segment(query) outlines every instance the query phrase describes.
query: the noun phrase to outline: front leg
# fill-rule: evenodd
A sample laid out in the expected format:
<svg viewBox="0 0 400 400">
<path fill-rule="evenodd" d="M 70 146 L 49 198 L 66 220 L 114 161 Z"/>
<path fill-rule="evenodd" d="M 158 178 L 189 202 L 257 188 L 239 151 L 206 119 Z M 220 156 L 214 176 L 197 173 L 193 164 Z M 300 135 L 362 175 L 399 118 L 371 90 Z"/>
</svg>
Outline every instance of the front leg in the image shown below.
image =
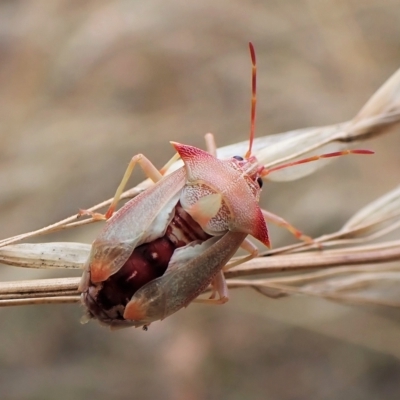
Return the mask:
<svg viewBox="0 0 400 400">
<path fill-rule="evenodd" d="M 110 218 L 113 214 L 129 179 L 137 163 L 141 167 L 147 178 L 151 179 L 154 182 L 158 182 L 163 176 L 162 172 L 159 171 L 149 159 L 142 154 L 136 154 L 131 160 L 117 189 L 112 202 L 110 206 L 105 214 L 97 213 L 92 212 L 87 210 L 80 210 L 79 215 L 90 215 L 93 219 L 98 220 L 106 220 Z"/>
<path fill-rule="evenodd" d="M 264 217 L 267 222 L 271 222 L 278 226 L 282 227 L 286 229 L 291 233 L 298 239 L 308 244 L 314 244 L 315 242 L 312 238 L 304 234 L 288 222 L 282 218 L 270 212 L 263 209 L 261 210 L 262 212 Z"/>
</svg>

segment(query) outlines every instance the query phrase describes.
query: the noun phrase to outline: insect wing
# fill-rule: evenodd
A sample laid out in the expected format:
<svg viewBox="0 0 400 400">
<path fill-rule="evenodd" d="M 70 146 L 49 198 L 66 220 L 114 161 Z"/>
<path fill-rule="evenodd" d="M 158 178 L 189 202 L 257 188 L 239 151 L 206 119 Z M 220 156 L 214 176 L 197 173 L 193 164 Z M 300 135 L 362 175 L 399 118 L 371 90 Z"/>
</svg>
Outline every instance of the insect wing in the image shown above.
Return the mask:
<svg viewBox="0 0 400 400">
<path fill-rule="evenodd" d="M 247 235 L 247 234 L 239 232 L 228 232 L 220 238 L 195 258 L 187 262 L 183 265 L 176 266 L 171 272 L 166 272 L 163 276 L 150 282 L 137 291 L 125 308 L 124 318 L 132 321 L 133 326 L 139 326 L 146 325 L 154 321 L 163 319 L 186 306 L 200 294 L 205 290 L 215 276 L 230 259 L 235 253 Z"/>
<path fill-rule="evenodd" d="M 156 184 L 127 203 L 109 220 L 98 237 L 93 243 L 90 256 L 84 270 L 90 271 L 90 279 L 94 282 L 102 282 L 120 269 L 138 245 L 151 241 L 163 235 L 171 218 L 181 190 L 185 182 L 185 172 L 183 167 L 162 179 Z"/>
</svg>

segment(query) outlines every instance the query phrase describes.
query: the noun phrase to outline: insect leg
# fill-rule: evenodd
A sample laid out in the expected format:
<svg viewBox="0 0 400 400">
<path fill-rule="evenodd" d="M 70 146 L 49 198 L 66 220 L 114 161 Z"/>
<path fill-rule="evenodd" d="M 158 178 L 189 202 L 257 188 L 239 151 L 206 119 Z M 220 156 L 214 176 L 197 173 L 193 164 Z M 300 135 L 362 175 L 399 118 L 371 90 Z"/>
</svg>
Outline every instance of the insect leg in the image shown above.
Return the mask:
<svg viewBox="0 0 400 400">
<path fill-rule="evenodd" d="M 142 154 L 136 154 L 131 160 L 127 168 L 114 196 L 113 202 L 111 204 L 105 215 L 106 219 L 110 218 L 114 212 L 117 204 L 124 189 L 137 163 L 139 164 L 146 176 L 154 182 L 158 182 L 162 178 L 162 174 L 154 165 L 149 159 Z"/>
<path fill-rule="evenodd" d="M 175 153 L 175 155 L 161 168 L 159 172 L 163 175 L 164 175 L 169 168 L 177 161 L 178 161 L 180 157 L 179 153 Z"/>
<path fill-rule="evenodd" d="M 229 300 L 228 291 L 226 280 L 223 272 L 231 268 L 241 264 L 257 256 L 258 254 L 258 249 L 250 240 L 246 239 L 242 242 L 241 248 L 242 248 L 250 253 L 248 256 L 242 257 L 225 265 L 221 271 L 215 277 L 212 282 L 212 293 L 209 299 L 197 298 L 192 302 L 214 305 L 218 305 L 226 303 Z M 216 292 L 219 294 L 219 298 L 215 299 Z"/>
<path fill-rule="evenodd" d="M 212 282 L 212 293 L 209 299 L 197 298 L 193 300 L 193 302 L 214 305 L 221 305 L 225 303 L 229 300 L 227 284 L 224 276 L 223 271 L 219 271 L 215 277 Z M 217 291 L 219 295 L 218 299 L 215 298 Z"/>
<path fill-rule="evenodd" d="M 212 133 L 207 133 L 205 136 L 206 147 L 208 152 L 215 157 L 217 157 L 217 148 L 214 136 Z"/>
<path fill-rule="evenodd" d="M 223 267 L 223 271 L 226 271 L 232 268 L 248 261 L 258 256 L 259 251 L 257 247 L 248 239 L 246 238 L 243 242 L 240 247 L 251 254 L 248 255 L 243 257 L 241 257 L 233 261 L 228 263 Z"/>
<path fill-rule="evenodd" d="M 309 244 L 314 244 L 314 240 L 310 237 L 304 234 L 299 230 L 282 218 L 278 216 L 277 215 L 265 210 L 262 210 L 263 215 L 265 219 L 267 222 L 271 222 L 278 226 L 280 226 L 286 229 L 296 237 L 296 238 Z"/>
<path fill-rule="evenodd" d="M 146 176 L 154 182 L 158 181 L 162 178 L 162 174 L 152 163 L 149 159 L 142 154 L 136 154 L 131 160 L 126 170 L 114 196 L 113 200 L 109 208 L 105 214 L 95 213 L 85 210 L 80 210 L 79 215 L 89 215 L 98 220 L 102 220 L 110 218 L 114 212 L 118 202 L 125 187 L 137 163 L 138 163 L 144 172 Z"/>
</svg>

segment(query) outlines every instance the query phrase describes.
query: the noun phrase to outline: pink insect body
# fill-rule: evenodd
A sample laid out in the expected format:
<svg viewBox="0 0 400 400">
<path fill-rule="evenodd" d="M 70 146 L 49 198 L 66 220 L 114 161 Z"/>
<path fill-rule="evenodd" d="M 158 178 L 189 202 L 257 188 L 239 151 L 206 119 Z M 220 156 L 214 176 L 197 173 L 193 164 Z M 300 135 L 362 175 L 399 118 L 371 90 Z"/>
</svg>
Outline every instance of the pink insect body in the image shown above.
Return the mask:
<svg viewBox="0 0 400 400">
<path fill-rule="evenodd" d="M 312 241 L 279 217 L 260 209 L 259 204 L 262 182 L 261 178 L 278 169 L 319 159 L 353 153 L 366 154 L 372 153 L 362 150 L 337 152 L 308 158 L 271 169 L 264 168 L 251 153 L 254 131 L 256 92 L 256 69 L 254 48 L 250 45 L 253 68 L 250 142 L 249 149 L 244 158 L 236 156 L 226 160 L 216 159 L 214 145 L 209 145 L 209 152 L 187 145 L 171 142 L 184 163 L 183 167 L 164 177 L 143 154 L 134 156 L 106 215 L 107 221 L 102 231 L 93 243 L 80 285 L 83 303 L 87 306 L 87 315 L 113 327 L 124 326 L 147 327 L 151 322 L 163 319 L 191 303 L 211 284 L 220 299 L 210 298 L 201 301 L 222 304 L 228 300 L 227 288 L 222 270 L 241 246 L 249 255 L 229 264 L 230 268 L 256 256 L 258 249 L 245 238 L 250 235 L 269 248 L 270 244 L 266 222 L 266 218 L 286 227 L 300 239 Z M 136 162 L 140 165 L 148 176 L 155 181 L 154 185 L 125 204 L 119 211 L 112 215 L 121 192 Z"/>
<path fill-rule="evenodd" d="M 268 246 L 269 242 L 267 227 L 258 202 L 261 189 L 257 181 L 260 169 L 253 158 L 249 160 L 219 160 L 204 151 L 194 147 L 173 143 L 186 165 L 164 178 L 157 184 L 128 202 L 108 221 L 103 230 L 94 242 L 82 282 L 83 300 L 88 309 L 89 315 L 111 326 L 142 326 L 158 319 L 162 319 L 188 304 L 204 290 L 237 250 L 247 235 L 251 234 Z M 248 200 L 254 209 L 250 214 L 237 200 L 237 195 Z M 207 182 L 206 177 L 214 170 L 212 182 Z M 223 185 L 227 178 L 231 185 Z M 169 293 L 162 293 L 167 285 Z M 155 297 L 153 291 L 158 291 L 159 295 Z M 250 174 L 243 173 L 246 168 Z"/>
</svg>

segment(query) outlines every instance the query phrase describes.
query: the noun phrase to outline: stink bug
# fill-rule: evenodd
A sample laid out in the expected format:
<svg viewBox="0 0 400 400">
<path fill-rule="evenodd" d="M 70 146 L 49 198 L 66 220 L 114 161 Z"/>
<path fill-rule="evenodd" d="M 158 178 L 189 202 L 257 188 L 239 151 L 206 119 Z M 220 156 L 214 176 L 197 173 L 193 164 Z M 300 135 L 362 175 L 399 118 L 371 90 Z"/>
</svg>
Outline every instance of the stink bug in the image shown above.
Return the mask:
<svg viewBox="0 0 400 400">
<path fill-rule="evenodd" d="M 228 300 L 228 293 L 223 271 L 257 256 L 257 247 L 247 239 L 248 234 L 269 248 L 270 244 L 266 219 L 288 228 L 296 237 L 306 241 L 313 241 L 280 218 L 260 208 L 259 203 L 263 177 L 276 170 L 319 159 L 349 154 L 371 154 L 366 150 L 349 150 L 312 157 L 268 169 L 261 165 L 252 153 L 254 134 L 256 99 L 256 64 L 254 48 L 250 42 L 250 51 L 252 62 L 252 83 L 251 122 L 249 148 L 244 157 L 236 156 L 226 160 L 216 159 L 216 148 L 212 134 L 206 134 L 207 152 L 192 146 L 171 142 L 185 165 L 165 177 L 142 153 L 133 157 L 117 190 L 113 202 L 105 215 L 91 214 L 94 218 L 107 219 L 106 225 L 93 243 L 80 285 L 83 303 L 87 306 L 87 315 L 113 327 L 124 326 L 147 327 L 151 322 L 163 319 L 195 300 L 208 303 L 221 304 Z M 136 163 L 155 184 L 128 202 L 114 214 L 118 200 Z M 250 254 L 232 262 L 228 262 L 241 246 Z M 212 283 L 213 293 L 210 299 L 196 299 Z"/>
</svg>

